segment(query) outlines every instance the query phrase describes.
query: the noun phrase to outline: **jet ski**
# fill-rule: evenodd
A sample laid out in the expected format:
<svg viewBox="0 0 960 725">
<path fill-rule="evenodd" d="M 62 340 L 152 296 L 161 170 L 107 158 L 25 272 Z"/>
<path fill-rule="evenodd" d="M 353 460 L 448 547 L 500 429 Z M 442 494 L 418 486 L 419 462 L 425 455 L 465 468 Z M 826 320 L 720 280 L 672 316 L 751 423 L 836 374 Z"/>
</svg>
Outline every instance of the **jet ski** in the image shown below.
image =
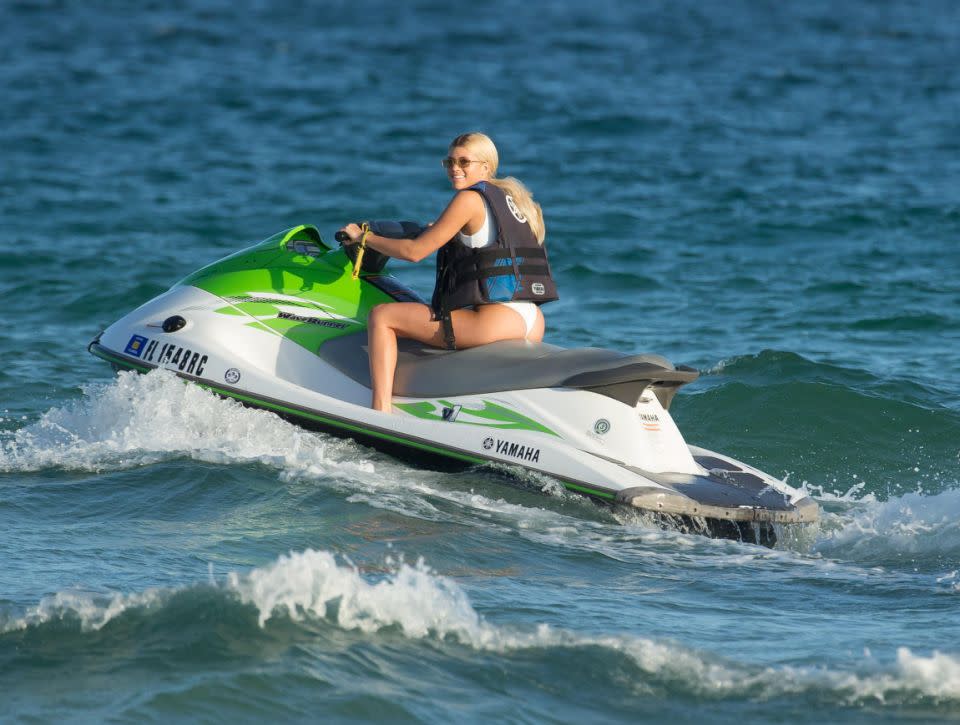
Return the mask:
<svg viewBox="0 0 960 725">
<path fill-rule="evenodd" d="M 401 339 L 395 381 L 393 414 L 371 410 L 366 321 L 373 306 L 392 301 L 423 301 L 383 268 L 387 258 L 369 248 L 355 271 L 356 247 L 328 246 L 314 225 L 295 226 L 199 270 L 106 328 L 89 345 L 89 351 L 119 368 L 145 372 L 161 367 L 220 395 L 272 412 L 299 425 L 354 439 L 403 458 L 443 469 L 495 463 L 548 475 L 569 490 L 612 505 L 642 511 L 660 525 L 773 546 L 782 527 L 817 521 L 820 509 L 812 499 L 778 479 L 726 455 L 687 444 L 670 415 L 671 402 L 680 387 L 697 379 L 698 371 L 653 354 L 631 355 L 600 348 L 565 349 L 551 344 L 512 340 L 461 350 L 438 349 Z M 386 222 L 373 225 L 376 233 L 397 237 L 411 233 L 410 224 Z"/>
</svg>

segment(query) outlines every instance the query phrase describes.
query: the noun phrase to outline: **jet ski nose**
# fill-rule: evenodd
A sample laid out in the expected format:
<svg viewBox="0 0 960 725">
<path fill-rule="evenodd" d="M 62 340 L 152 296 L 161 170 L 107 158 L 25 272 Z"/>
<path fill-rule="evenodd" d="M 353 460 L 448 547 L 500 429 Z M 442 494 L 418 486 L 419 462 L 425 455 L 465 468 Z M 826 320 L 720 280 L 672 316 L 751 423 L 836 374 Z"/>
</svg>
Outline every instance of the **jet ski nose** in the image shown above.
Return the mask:
<svg viewBox="0 0 960 725">
<path fill-rule="evenodd" d="M 179 315 L 174 315 L 165 319 L 162 324 L 162 328 L 165 333 L 170 333 L 175 332 L 183 328 L 186 324 L 186 319 Z"/>
</svg>

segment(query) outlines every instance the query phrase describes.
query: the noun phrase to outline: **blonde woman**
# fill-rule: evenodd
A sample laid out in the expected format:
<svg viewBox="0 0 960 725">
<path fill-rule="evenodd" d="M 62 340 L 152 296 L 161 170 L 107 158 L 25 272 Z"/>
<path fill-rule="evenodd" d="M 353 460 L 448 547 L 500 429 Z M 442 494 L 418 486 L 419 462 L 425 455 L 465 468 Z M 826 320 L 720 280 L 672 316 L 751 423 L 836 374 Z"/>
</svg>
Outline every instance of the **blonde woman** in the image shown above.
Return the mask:
<svg viewBox="0 0 960 725">
<path fill-rule="evenodd" d="M 437 220 L 414 239 L 395 239 L 369 234 L 365 244 L 388 256 L 418 262 L 438 250 L 436 284 L 431 305 L 406 302 L 387 303 L 374 307 L 368 319 L 370 369 L 372 385 L 372 408 L 391 413 L 398 338 L 411 338 L 437 347 L 468 348 L 503 340 L 518 339 L 540 342 L 546 325 L 538 305 L 558 298 L 543 245 L 545 235 L 542 211 L 522 183 L 511 177 L 497 179 L 498 153 L 491 139 L 480 132 L 459 135 L 450 144 L 447 158 L 441 160 L 456 194 Z M 351 223 L 342 229 L 353 243 L 360 241 L 361 227 Z"/>
</svg>

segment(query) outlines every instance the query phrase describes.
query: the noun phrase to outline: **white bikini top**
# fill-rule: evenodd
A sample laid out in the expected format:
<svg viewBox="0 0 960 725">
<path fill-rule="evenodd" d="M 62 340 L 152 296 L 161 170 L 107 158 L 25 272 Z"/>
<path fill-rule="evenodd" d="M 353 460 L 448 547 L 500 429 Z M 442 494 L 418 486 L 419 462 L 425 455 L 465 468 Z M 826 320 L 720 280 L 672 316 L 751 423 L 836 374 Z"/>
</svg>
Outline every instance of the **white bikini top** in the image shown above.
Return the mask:
<svg viewBox="0 0 960 725">
<path fill-rule="evenodd" d="M 486 199 L 484 197 L 485 218 L 482 226 L 475 234 L 467 234 L 461 231 L 457 234 L 459 239 L 467 248 L 484 248 L 490 246 L 495 243 L 498 233 L 498 229 L 496 221 L 492 214 Z"/>
</svg>

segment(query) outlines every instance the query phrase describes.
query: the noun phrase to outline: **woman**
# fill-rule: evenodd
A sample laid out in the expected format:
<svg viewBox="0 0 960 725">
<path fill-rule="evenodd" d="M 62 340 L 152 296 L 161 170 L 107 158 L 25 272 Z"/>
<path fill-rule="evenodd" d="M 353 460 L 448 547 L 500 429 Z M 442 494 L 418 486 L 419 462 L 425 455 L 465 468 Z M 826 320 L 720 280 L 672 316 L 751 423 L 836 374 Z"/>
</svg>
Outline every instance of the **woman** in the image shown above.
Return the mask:
<svg viewBox="0 0 960 725">
<path fill-rule="evenodd" d="M 491 139 L 482 133 L 466 133 L 455 138 L 443 163 L 456 194 L 438 219 L 415 239 L 395 239 L 368 234 L 365 244 L 388 256 L 418 262 L 439 249 L 437 283 L 431 307 L 421 303 L 395 302 L 374 306 L 368 320 L 370 370 L 372 383 L 372 408 L 391 413 L 394 375 L 397 361 L 397 338 L 410 338 L 438 347 L 467 348 L 510 339 L 543 340 L 545 321 L 537 305 L 557 298 L 543 246 L 544 228 L 541 209 L 527 189 L 515 178 L 495 179 L 499 156 Z M 342 229 L 353 242 L 359 242 L 363 232 L 357 224 L 349 224 Z"/>
</svg>

